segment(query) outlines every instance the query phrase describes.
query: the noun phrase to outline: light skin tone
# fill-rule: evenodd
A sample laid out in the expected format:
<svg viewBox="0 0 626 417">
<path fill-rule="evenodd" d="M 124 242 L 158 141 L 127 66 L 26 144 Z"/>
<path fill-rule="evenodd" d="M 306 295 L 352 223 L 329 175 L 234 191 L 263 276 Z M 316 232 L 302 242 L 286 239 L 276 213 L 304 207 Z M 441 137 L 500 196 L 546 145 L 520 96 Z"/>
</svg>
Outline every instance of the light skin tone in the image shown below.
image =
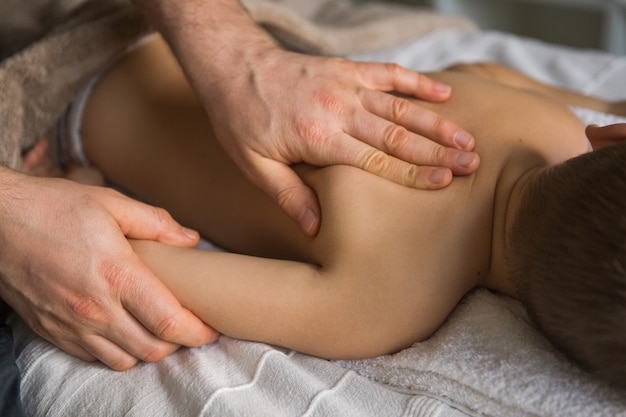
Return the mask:
<svg viewBox="0 0 626 417">
<path fill-rule="evenodd" d="M 90 160 L 110 179 L 150 203 L 168 208 L 183 224 L 189 224 L 215 243 L 237 253 L 216 253 L 175 247 L 147 241 L 131 240 L 132 248 L 183 304 L 215 329 L 229 336 L 277 344 L 326 358 L 360 358 L 393 352 L 432 335 L 465 293 L 478 285 L 515 297 L 504 260 L 504 244 L 525 188 L 543 169 L 588 151 L 589 143 L 583 126 L 563 104 L 570 102 L 569 91 L 535 88 L 534 81 L 496 66 L 462 66 L 430 76 L 455 87 L 455 96 L 444 103 L 419 103 L 466 128 L 477 138 L 477 150 L 482 156 L 481 169 L 471 176 L 459 178 L 442 191 L 413 190 L 347 165 L 319 169 L 303 164 L 294 167 L 299 176 L 318 196 L 324 217 L 316 237 L 306 237 L 274 202 L 246 180 L 220 147 L 205 112 L 164 43 L 158 37 L 126 57 L 102 79 L 88 102 L 83 123 L 84 147 Z M 590 127 L 586 131 L 595 147 L 623 140 L 624 124 L 606 128 Z M 576 94 L 577 104 L 607 112 L 621 107 Z"/>
<path fill-rule="evenodd" d="M 181 345 L 197 346 L 215 339 L 216 333 L 179 303 L 133 251 L 126 238 L 132 236 L 188 247 L 194 246 L 198 239 L 196 232 L 184 228 L 163 210 L 141 204 L 111 190 L 99 187 L 88 187 L 60 179 L 31 177 L 5 168 L 0 168 L 0 191 L 4 197 L 0 205 L 3 221 L 0 238 L 3 249 L 0 255 L 0 292 L 4 300 L 40 335 L 70 353 L 85 360 L 99 359 L 114 369 L 127 369 L 140 359 L 155 360 L 174 351 Z M 158 294 L 160 302 L 149 311 L 143 307 L 151 303 Z"/>
<path fill-rule="evenodd" d="M 452 174 L 464 175 L 473 172 L 479 164 L 478 156 L 470 152 L 474 145 L 473 137 L 456 124 L 420 105 L 388 93 L 394 91 L 431 101 L 442 101 L 449 98 L 451 92 L 448 86 L 394 64 L 362 63 L 336 58 L 303 55 L 285 50 L 255 24 L 237 0 L 180 1 L 176 0 L 133 0 L 164 36 L 178 58 L 211 121 L 216 138 L 248 179 L 258 186 L 288 214 L 308 236 L 314 236 L 319 229 L 320 207 L 315 194 L 288 164 L 304 162 L 320 166 L 341 164 L 355 166 L 409 187 L 432 189 L 446 187 L 452 180 Z"/>
<path fill-rule="evenodd" d="M 437 102 L 450 97 L 450 88 L 394 65 L 356 63 L 332 58 L 312 57 L 285 51 L 255 25 L 236 0 L 207 0 L 200 2 L 169 0 L 135 0 L 135 4 L 167 37 L 202 100 L 222 144 L 246 176 L 262 188 L 293 219 L 303 233 L 313 237 L 319 230 L 320 209 L 316 194 L 289 168 L 290 163 L 304 161 L 322 166 L 341 163 L 357 166 L 399 183 L 418 188 L 441 188 L 450 184 L 453 174 L 469 174 L 477 168 L 480 159 L 472 151 L 474 139 L 452 122 L 384 91 L 395 90 Z M 181 346 L 197 346 L 214 340 L 217 333 L 182 306 L 133 251 L 126 238 L 156 241 L 174 246 L 193 247 L 198 240 L 198 233 L 175 222 L 165 211 L 135 201 L 114 192 L 48 178 L 33 178 L 0 166 L 0 245 L 0 295 L 37 333 L 67 352 L 86 360 L 99 360 L 116 370 L 126 370 L 141 360 L 157 361 Z M 297 96 L 283 93 L 297 88 L 301 93 Z"/>
</svg>

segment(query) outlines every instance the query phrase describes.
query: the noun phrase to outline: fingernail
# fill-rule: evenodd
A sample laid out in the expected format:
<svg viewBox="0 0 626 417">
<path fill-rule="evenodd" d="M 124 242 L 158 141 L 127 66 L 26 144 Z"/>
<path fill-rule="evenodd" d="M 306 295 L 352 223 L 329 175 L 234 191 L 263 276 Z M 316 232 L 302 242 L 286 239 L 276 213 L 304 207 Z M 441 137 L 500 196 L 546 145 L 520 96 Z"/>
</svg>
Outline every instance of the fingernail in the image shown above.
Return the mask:
<svg viewBox="0 0 626 417">
<path fill-rule="evenodd" d="M 462 167 L 468 167 L 474 163 L 475 159 L 476 158 L 474 153 L 468 152 L 462 152 L 457 156 L 456 160 L 457 164 L 458 165 Z"/>
<path fill-rule="evenodd" d="M 317 217 L 311 209 L 307 207 L 302 213 L 299 219 L 299 224 L 302 229 L 306 234 L 310 234 L 312 230 L 313 230 L 317 223 Z"/>
<path fill-rule="evenodd" d="M 448 176 L 448 170 L 446 169 L 433 169 L 429 175 L 429 179 L 432 183 L 437 184 L 443 183 L 443 182 L 447 180 Z"/>
<path fill-rule="evenodd" d="M 451 87 L 449 85 L 438 82 L 436 82 L 434 86 L 435 91 L 444 93 L 448 93 L 451 91 Z"/>
<path fill-rule="evenodd" d="M 458 131 L 455 135 L 454 140 L 457 145 L 463 148 L 465 148 L 470 147 L 473 142 L 473 137 L 468 132 L 462 131 Z"/>
<path fill-rule="evenodd" d="M 182 230 L 185 235 L 190 239 L 194 240 L 198 238 L 199 236 L 198 232 L 194 230 L 184 227 L 183 226 Z"/>
</svg>

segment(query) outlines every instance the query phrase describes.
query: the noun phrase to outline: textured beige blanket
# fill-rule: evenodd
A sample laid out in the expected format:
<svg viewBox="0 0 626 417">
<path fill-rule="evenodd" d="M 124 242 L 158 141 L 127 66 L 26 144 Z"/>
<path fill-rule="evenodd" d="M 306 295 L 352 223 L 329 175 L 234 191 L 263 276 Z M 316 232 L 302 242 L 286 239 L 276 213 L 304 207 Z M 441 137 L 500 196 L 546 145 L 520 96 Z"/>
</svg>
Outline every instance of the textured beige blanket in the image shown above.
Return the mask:
<svg viewBox="0 0 626 417">
<path fill-rule="evenodd" d="M 150 29 L 129 2 L 125 0 L 72 1 L 72 9 L 59 20 L 45 36 L 2 62 L 0 66 L 0 164 L 15 168 L 19 168 L 21 151 L 31 145 L 36 138 L 52 128 L 62 111 L 88 80 L 127 46 Z M 438 28 L 453 27 L 474 30 L 474 25 L 463 18 L 392 3 L 369 3 L 356 5 L 349 0 L 246 0 L 241 1 L 255 20 L 288 48 L 314 54 L 337 55 L 379 49 L 416 38 Z"/>
</svg>

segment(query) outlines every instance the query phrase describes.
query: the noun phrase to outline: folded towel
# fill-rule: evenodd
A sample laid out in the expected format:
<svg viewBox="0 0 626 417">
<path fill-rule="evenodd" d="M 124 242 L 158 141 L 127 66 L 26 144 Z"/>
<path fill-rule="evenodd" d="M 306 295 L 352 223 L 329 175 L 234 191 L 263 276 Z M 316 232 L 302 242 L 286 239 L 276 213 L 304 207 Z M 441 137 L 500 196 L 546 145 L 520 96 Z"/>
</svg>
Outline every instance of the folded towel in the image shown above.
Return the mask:
<svg viewBox="0 0 626 417">
<path fill-rule="evenodd" d="M 66 106 L 84 86 L 90 78 L 139 36 L 148 31 L 148 27 L 128 3 L 115 1 L 87 3 L 61 25 L 55 28 L 43 39 L 4 61 L 0 65 L 0 164 L 19 169 L 21 161 L 20 153 L 53 126 Z"/>
<path fill-rule="evenodd" d="M 86 1 L 81 8 L 72 3 L 72 13 L 61 26 L 56 26 L 43 38 L 0 64 L 0 163 L 14 168 L 20 167 L 20 151 L 29 146 L 41 135 L 53 126 L 60 113 L 77 93 L 95 73 L 127 46 L 150 29 L 128 0 Z M 255 21 L 265 27 L 286 46 L 311 53 L 342 55 L 351 52 L 372 50 L 417 37 L 437 28 L 450 27 L 473 29 L 474 25 L 461 18 L 410 7 L 373 4 L 356 5 L 347 0 L 244 0 L 244 4 Z"/>
<path fill-rule="evenodd" d="M 31 42 L 41 37 L 53 26 L 61 20 L 66 19 L 67 15 L 86 0 L 30 0 L 26 2 L 22 0 L 3 0 L 0 4 L 0 60 L 12 54 L 25 47 Z"/>
</svg>

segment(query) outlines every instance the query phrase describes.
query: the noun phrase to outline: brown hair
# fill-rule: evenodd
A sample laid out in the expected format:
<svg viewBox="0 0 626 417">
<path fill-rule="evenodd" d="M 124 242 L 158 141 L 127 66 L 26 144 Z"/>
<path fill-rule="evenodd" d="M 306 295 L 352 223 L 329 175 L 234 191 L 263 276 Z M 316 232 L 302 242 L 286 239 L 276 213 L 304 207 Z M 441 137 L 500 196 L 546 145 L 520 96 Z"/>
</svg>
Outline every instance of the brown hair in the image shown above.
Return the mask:
<svg viewBox="0 0 626 417">
<path fill-rule="evenodd" d="M 589 371 L 626 388 L 626 144 L 620 144 L 582 155 L 545 170 L 528 188 L 509 237 L 507 255 L 512 280 L 531 317 L 551 341 L 568 356 Z"/>
</svg>

